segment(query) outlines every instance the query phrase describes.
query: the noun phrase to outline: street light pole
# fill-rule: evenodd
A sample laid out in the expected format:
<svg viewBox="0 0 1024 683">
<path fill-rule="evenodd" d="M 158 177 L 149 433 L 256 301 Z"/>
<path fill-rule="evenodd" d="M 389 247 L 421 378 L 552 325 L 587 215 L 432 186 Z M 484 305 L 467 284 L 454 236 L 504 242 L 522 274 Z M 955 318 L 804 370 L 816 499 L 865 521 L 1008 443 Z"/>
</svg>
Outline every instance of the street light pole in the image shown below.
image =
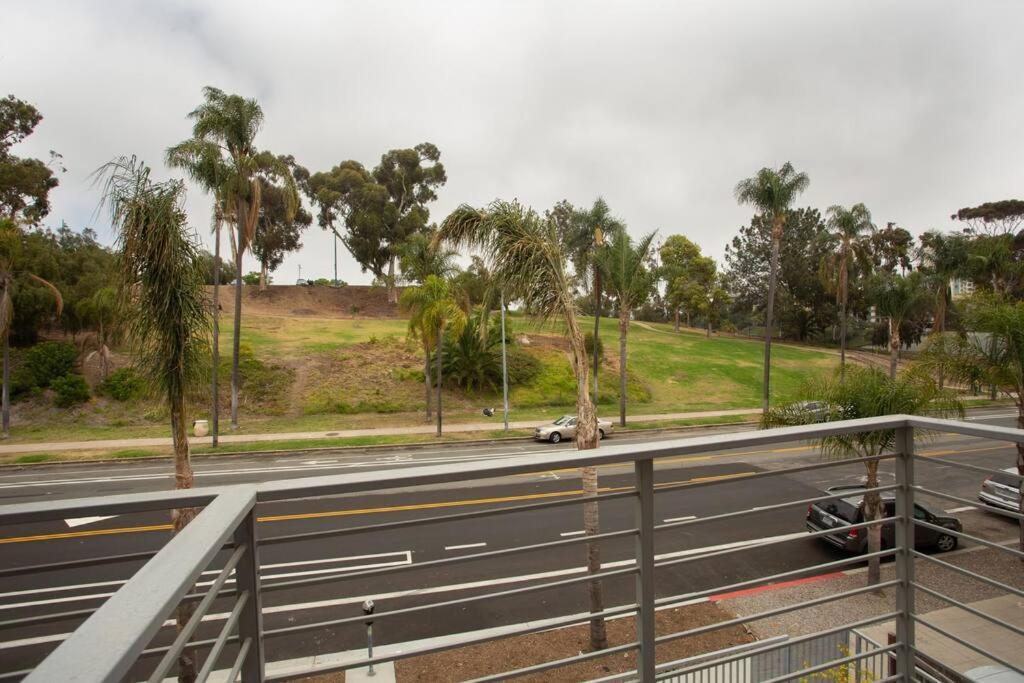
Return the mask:
<svg viewBox="0 0 1024 683">
<path fill-rule="evenodd" d="M 500 294 L 501 320 L 501 333 L 502 337 L 501 341 L 502 363 L 503 387 L 504 427 L 505 432 L 509 432 L 509 410 L 508 385 L 506 342 L 505 308 L 504 304 L 503 291 Z"/>
</svg>

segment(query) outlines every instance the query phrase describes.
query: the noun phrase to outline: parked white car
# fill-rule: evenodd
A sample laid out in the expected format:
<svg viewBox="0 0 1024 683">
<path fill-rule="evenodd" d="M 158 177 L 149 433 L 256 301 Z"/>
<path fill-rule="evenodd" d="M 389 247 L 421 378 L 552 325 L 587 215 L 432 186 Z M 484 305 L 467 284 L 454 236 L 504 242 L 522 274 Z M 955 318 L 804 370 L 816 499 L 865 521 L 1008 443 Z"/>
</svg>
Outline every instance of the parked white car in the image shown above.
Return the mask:
<svg viewBox="0 0 1024 683">
<path fill-rule="evenodd" d="M 540 426 L 536 428 L 534 436 L 535 440 L 548 441 L 556 444 L 565 439 L 574 439 L 576 434 L 577 417 L 573 415 L 563 415 L 551 423 Z M 614 427 L 613 423 L 599 418 L 598 422 L 599 438 L 603 439 L 613 433 Z"/>
</svg>

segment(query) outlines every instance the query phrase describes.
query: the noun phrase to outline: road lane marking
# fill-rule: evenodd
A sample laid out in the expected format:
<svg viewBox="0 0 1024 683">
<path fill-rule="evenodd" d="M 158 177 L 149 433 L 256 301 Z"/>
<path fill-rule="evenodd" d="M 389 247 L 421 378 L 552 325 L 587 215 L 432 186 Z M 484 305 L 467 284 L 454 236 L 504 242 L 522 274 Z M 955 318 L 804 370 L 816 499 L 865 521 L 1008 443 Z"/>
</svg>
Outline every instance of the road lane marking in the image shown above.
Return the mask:
<svg viewBox="0 0 1024 683">
<path fill-rule="evenodd" d="M 275 614 L 333 607 L 351 604 L 360 604 L 367 599 L 378 601 L 414 596 L 469 590 L 493 586 L 511 584 L 585 573 L 588 567 L 583 566 L 518 576 L 509 576 L 456 584 L 409 589 L 380 594 L 353 596 L 310 602 L 281 605 L 263 608 L 263 615 Z M 705 554 L 740 547 L 754 548 L 767 543 L 807 536 L 805 531 L 696 548 L 655 555 L 657 561 Z M 4 650 L 62 641 L 71 634 L 64 633 L 0 642 L 0 650 Z M 631 566 L 636 560 L 630 559 L 619 561 L 602 563 L 602 568 L 608 569 Z M 202 621 L 222 621 L 228 617 L 229 612 L 205 615 Z M 177 623 L 173 620 L 166 620 L 163 626 L 172 628 Z"/>
<path fill-rule="evenodd" d="M 946 513 L 954 514 L 956 513 L 970 511 L 978 509 L 974 506 L 965 506 L 961 507 L 950 509 L 945 510 Z"/>
<path fill-rule="evenodd" d="M 561 537 L 570 537 L 583 535 L 586 533 L 585 530 L 580 530 L 576 531 L 572 531 L 559 533 Z"/>
<path fill-rule="evenodd" d="M 461 544 L 459 545 L 445 546 L 446 551 L 467 549 L 483 547 L 487 546 L 487 542 L 476 542 L 478 543 Z"/>
<path fill-rule="evenodd" d="M 112 515 L 108 516 L 95 516 L 76 518 L 66 519 L 64 520 L 67 525 L 72 528 L 105 520 L 114 518 L 117 515 Z"/>
<path fill-rule="evenodd" d="M 696 518 L 696 515 L 692 515 L 688 516 L 671 518 L 667 518 L 663 520 L 663 523 L 668 523 L 691 520 Z"/>
</svg>

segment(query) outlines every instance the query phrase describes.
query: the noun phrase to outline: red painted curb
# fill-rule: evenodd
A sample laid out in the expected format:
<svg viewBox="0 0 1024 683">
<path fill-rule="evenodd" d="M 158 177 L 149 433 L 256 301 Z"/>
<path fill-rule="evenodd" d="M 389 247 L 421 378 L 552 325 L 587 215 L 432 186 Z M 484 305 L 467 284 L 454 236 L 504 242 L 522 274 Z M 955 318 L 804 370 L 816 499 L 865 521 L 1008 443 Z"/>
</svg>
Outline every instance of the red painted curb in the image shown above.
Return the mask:
<svg viewBox="0 0 1024 683">
<path fill-rule="evenodd" d="M 777 583 L 773 583 L 757 587 L 709 596 L 708 600 L 712 602 L 751 595 L 771 590 L 806 584 L 829 579 L 841 577 L 847 574 L 842 571 L 835 572 Z"/>
</svg>

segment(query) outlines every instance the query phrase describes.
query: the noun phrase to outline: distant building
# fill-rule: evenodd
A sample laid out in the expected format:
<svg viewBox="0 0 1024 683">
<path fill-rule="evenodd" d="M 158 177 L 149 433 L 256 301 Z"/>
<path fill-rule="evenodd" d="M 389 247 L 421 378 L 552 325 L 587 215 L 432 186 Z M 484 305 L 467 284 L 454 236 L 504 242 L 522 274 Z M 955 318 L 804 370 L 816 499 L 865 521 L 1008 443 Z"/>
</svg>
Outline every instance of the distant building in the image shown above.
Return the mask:
<svg viewBox="0 0 1024 683">
<path fill-rule="evenodd" d="M 950 285 L 951 289 L 951 296 L 955 299 L 969 296 L 975 292 L 975 285 L 973 281 L 961 279 L 958 278 L 951 281 Z"/>
</svg>

